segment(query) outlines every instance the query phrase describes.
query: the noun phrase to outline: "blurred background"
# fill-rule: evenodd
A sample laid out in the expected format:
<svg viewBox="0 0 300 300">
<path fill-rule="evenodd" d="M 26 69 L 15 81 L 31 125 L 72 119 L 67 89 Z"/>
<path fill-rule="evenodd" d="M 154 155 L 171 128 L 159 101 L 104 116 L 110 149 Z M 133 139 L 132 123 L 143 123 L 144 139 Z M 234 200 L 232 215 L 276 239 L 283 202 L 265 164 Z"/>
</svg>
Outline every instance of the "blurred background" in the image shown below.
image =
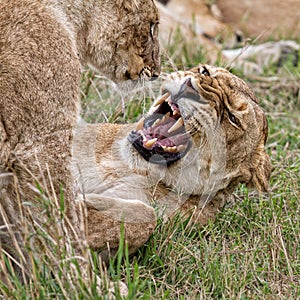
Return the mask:
<svg viewBox="0 0 300 300">
<path fill-rule="evenodd" d="M 161 15 L 161 41 L 164 46 L 168 47 L 175 39 L 177 45 L 179 40 L 184 43 L 190 43 L 194 42 L 202 46 L 202 50 L 206 55 L 206 63 L 227 62 L 231 67 L 242 66 L 246 60 L 256 62 L 257 65 L 252 64 L 244 67 L 249 69 L 244 71 L 262 73 L 262 68 L 270 63 L 281 63 L 281 61 L 287 53 L 295 53 L 299 51 L 299 46 L 296 42 L 300 36 L 300 1 L 296 0 L 288 0 L 286 1 L 274 0 L 170 0 L 158 0 L 157 2 Z M 259 45 L 270 41 L 282 41 L 279 43 L 267 44 L 258 50 L 253 47 L 248 46 Z M 242 58 L 237 50 L 233 51 L 224 51 L 237 48 L 244 47 Z M 293 42 L 282 42 L 286 40 L 293 40 Z M 181 38 L 177 37 L 181 33 Z"/>
</svg>

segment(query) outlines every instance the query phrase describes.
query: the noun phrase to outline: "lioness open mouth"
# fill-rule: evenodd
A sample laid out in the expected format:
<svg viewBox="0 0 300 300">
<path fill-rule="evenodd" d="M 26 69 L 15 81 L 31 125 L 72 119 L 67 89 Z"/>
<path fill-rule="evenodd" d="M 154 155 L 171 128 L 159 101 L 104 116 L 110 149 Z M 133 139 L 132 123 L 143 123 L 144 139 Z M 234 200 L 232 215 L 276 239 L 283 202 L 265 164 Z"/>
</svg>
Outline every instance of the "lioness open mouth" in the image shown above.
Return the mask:
<svg viewBox="0 0 300 300">
<path fill-rule="evenodd" d="M 141 119 L 138 123 L 136 129 L 129 134 L 128 139 L 143 158 L 152 163 L 157 164 L 169 165 L 183 157 L 188 151 L 191 145 L 190 136 L 185 130 L 184 121 L 182 117 L 178 105 L 173 101 L 169 92 L 167 92 L 154 103 L 155 111 L 145 119 Z"/>
</svg>

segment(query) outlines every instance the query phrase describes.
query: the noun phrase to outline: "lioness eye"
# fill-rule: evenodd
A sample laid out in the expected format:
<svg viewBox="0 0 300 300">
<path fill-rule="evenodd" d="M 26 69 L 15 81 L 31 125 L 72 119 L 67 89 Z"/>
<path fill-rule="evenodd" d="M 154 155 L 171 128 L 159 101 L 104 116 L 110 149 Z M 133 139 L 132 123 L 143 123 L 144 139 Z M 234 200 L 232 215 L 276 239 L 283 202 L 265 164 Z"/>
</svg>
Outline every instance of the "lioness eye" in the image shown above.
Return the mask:
<svg viewBox="0 0 300 300">
<path fill-rule="evenodd" d="M 204 66 L 202 67 L 201 68 L 200 66 L 199 73 L 207 76 L 210 76 L 210 74 L 206 67 Z"/>
<path fill-rule="evenodd" d="M 228 116 L 228 117 L 232 124 L 233 123 L 235 125 L 239 126 L 240 125 L 239 121 L 233 114 L 228 111 L 227 110 Z"/>
</svg>

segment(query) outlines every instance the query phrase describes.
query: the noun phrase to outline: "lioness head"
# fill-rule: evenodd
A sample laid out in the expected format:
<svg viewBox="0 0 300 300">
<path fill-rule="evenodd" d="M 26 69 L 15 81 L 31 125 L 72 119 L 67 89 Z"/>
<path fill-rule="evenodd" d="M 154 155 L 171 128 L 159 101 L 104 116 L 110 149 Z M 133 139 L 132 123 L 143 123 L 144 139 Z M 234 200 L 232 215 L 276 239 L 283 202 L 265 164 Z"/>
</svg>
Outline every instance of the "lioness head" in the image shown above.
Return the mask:
<svg viewBox="0 0 300 300">
<path fill-rule="evenodd" d="M 232 191 L 238 183 L 245 183 L 263 192 L 267 191 L 271 167 L 269 158 L 264 149 L 268 131 L 266 118 L 253 93 L 244 81 L 224 69 L 203 65 L 190 70 L 164 75 L 163 94 L 153 105 L 148 115 L 138 123 L 136 130 L 132 131 L 128 138 L 141 157 L 148 162 L 147 166 L 157 173 L 166 172 L 162 179 L 166 184 L 179 188 L 181 192 L 200 195 L 204 193 L 210 193 L 214 194 L 221 190 Z"/>
<path fill-rule="evenodd" d="M 125 0 L 107 1 L 103 0 L 98 2 L 89 8 L 89 13 L 86 18 L 86 27 L 88 34 L 84 42 L 87 50 L 85 55 L 88 62 L 100 70 L 106 76 L 118 82 L 125 80 L 136 80 L 149 77 L 158 77 L 160 70 L 160 56 L 158 36 L 158 32 L 159 14 L 153 0 L 140 1 L 132 0 Z"/>
</svg>

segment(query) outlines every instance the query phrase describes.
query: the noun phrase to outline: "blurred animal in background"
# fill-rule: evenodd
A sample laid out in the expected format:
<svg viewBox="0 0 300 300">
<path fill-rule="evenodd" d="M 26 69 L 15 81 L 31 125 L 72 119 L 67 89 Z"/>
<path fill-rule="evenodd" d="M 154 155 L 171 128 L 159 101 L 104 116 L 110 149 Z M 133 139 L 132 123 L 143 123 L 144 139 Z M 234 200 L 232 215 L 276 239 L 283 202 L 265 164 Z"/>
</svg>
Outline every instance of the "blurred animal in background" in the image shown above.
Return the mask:
<svg viewBox="0 0 300 300">
<path fill-rule="evenodd" d="M 231 67 L 241 68 L 248 74 L 261 74 L 265 66 L 272 64 L 280 66 L 288 55 L 292 54 L 294 63 L 298 63 L 299 44 L 292 39 L 297 40 L 300 29 L 300 2 L 296 0 L 281 1 L 277 0 L 260 0 L 248 1 L 218 0 L 214 1 L 196 0 L 175 0 L 163 1 L 157 0 L 161 16 L 161 40 L 163 45 L 171 44 L 178 30 L 185 43 L 191 41 L 200 43 L 206 55 L 207 62 L 212 63 L 219 61 Z M 267 42 L 271 39 L 272 43 Z"/>
</svg>

